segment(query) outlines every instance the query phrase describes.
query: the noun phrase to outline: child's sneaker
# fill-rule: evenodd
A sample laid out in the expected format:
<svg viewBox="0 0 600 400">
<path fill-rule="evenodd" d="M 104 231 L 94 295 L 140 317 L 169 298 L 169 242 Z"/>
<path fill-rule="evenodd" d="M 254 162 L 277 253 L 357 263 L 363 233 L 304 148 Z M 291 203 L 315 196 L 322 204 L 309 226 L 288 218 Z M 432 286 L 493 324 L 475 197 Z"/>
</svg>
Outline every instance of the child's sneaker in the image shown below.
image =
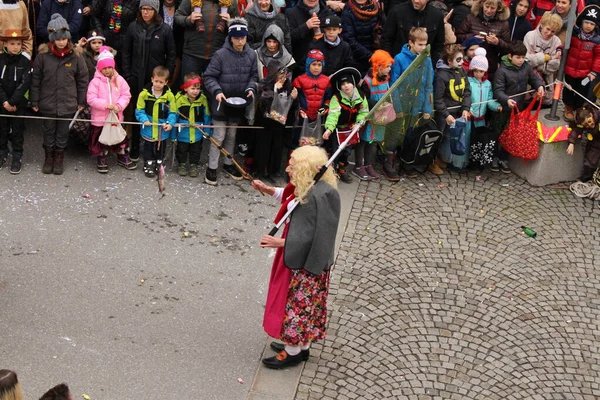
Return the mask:
<svg viewBox="0 0 600 400">
<path fill-rule="evenodd" d="M 108 158 L 104 155 L 97 157 L 97 171 L 100 173 L 108 173 L 109 169 L 108 164 Z"/>
<path fill-rule="evenodd" d="M 137 164 L 136 163 L 132 161 L 129 154 L 118 154 L 117 157 L 117 163 L 122 167 L 128 170 L 133 170 L 137 168 Z"/>
<path fill-rule="evenodd" d="M 150 177 L 150 178 L 155 176 L 155 162 L 152 160 L 148 160 L 147 162 L 146 160 L 143 169 L 143 171 L 146 177 Z"/>
<path fill-rule="evenodd" d="M 353 168 L 352 173 L 352 174 L 356 176 L 361 180 L 368 180 L 371 178 L 367 172 L 366 171 L 365 167 L 364 166 L 362 167 L 357 167 Z"/>
<path fill-rule="evenodd" d="M 243 177 L 239 170 L 232 164 L 233 165 L 224 164 L 223 167 L 224 171 L 230 175 L 233 179 L 239 181 L 243 180 Z"/>
<path fill-rule="evenodd" d="M 509 166 L 508 161 L 509 160 L 501 160 L 500 162 L 499 160 L 499 165 L 501 172 L 506 173 L 504 174 L 509 174 L 512 172 Z"/>
<path fill-rule="evenodd" d="M 205 182 L 210 185 L 216 186 L 217 184 L 217 173 L 216 169 L 212 169 L 207 167 L 205 177 Z"/>
<path fill-rule="evenodd" d="M 21 163 L 21 158 L 19 157 L 13 157 L 11 166 L 10 171 L 11 174 L 19 174 L 21 171 L 22 164 Z"/>
<path fill-rule="evenodd" d="M 380 177 L 381 175 L 375 171 L 374 167 L 371 165 L 369 165 L 365 167 L 367 173 L 370 177 L 372 179 L 380 179 Z"/>
<path fill-rule="evenodd" d="M 190 167 L 189 172 L 189 176 L 193 178 L 195 178 L 199 176 L 199 174 L 198 165 L 194 164 L 191 164 Z"/>
<path fill-rule="evenodd" d="M 179 164 L 177 172 L 179 176 L 187 176 L 187 165 L 184 163 L 180 163 L 182 164 Z"/>
<path fill-rule="evenodd" d="M 491 165 L 490 170 L 490 171 L 495 172 L 499 172 L 500 170 L 499 162 L 498 158 L 494 158 Z"/>
</svg>

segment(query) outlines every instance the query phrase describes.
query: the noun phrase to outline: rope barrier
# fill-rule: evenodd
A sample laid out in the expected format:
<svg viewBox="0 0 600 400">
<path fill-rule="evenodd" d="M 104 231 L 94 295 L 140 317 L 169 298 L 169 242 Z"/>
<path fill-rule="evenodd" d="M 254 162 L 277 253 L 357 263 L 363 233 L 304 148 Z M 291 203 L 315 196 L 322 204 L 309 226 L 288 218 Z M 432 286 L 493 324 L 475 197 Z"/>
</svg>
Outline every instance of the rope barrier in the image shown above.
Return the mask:
<svg viewBox="0 0 600 400">
<path fill-rule="evenodd" d="M 581 94 L 572 88 L 572 86 L 567 83 L 563 81 L 556 80 L 556 82 L 560 82 L 563 86 L 579 96 L 587 102 L 593 106 L 597 109 L 600 110 L 600 106 L 591 101 L 586 97 Z"/>
</svg>

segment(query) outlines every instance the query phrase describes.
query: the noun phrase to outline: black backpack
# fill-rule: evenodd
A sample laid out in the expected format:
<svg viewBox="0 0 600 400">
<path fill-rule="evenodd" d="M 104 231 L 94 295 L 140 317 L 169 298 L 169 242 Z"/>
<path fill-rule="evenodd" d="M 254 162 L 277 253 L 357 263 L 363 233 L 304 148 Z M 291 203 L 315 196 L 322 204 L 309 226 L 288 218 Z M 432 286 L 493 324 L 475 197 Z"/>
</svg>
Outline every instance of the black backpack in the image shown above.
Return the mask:
<svg viewBox="0 0 600 400">
<path fill-rule="evenodd" d="M 443 136 L 441 130 L 440 132 L 432 117 L 422 125 L 416 124 L 408 129 L 400 154 L 401 161 L 406 164 L 419 165 L 429 165 L 433 162 L 437 154 L 438 148 Z"/>
</svg>

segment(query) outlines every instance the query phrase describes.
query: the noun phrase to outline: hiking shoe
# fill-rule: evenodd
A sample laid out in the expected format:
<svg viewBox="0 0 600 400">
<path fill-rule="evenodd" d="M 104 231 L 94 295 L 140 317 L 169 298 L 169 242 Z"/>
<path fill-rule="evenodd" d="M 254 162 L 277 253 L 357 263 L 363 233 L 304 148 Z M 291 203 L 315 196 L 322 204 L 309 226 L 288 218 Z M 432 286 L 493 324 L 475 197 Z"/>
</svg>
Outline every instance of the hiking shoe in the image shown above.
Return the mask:
<svg viewBox="0 0 600 400">
<path fill-rule="evenodd" d="M 369 166 L 365 166 L 365 168 L 367 173 L 371 178 L 372 179 L 380 179 L 381 175 L 375 171 L 374 167 L 371 165 L 367 165 Z"/>
<path fill-rule="evenodd" d="M 490 170 L 490 171 L 495 172 L 499 172 L 500 170 L 499 162 L 498 158 L 494 158 L 491 165 Z"/>
<path fill-rule="evenodd" d="M 182 164 L 179 164 L 177 172 L 179 176 L 187 176 L 188 171 L 187 170 L 187 165 L 184 163 L 180 163 Z"/>
<path fill-rule="evenodd" d="M 347 171 L 339 171 L 339 180 L 343 182 L 349 184 L 353 182 L 353 179 Z"/>
<path fill-rule="evenodd" d="M 146 160 L 143 169 L 143 171 L 146 177 L 150 177 L 151 178 L 155 176 L 155 161 L 152 160 L 148 160 L 147 162 Z"/>
<path fill-rule="evenodd" d="M 117 154 L 117 163 L 122 167 L 128 170 L 133 170 L 137 168 L 137 164 L 132 160 L 129 154 Z"/>
<path fill-rule="evenodd" d="M 500 163 L 499 164 L 501 172 L 506 173 L 504 174 L 509 174 L 512 172 L 509 166 L 508 161 L 509 160 L 502 160 L 498 162 Z"/>
<path fill-rule="evenodd" d="M 229 165 L 225 164 L 223 166 L 224 171 L 228 174 L 235 180 L 239 181 L 243 180 L 243 177 L 239 170 L 233 165 Z"/>
<path fill-rule="evenodd" d="M 443 175 L 444 173 L 444 172 L 436 161 L 428 166 L 428 171 L 436 175 Z"/>
<path fill-rule="evenodd" d="M 22 166 L 20 157 L 13 157 L 11 166 L 10 171 L 11 174 L 18 174 L 21 172 L 21 168 Z"/>
<path fill-rule="evenodd" d="M 384 164 L 382 171 L 387 180 L 391 182 L 396 182 L 400 180 L 400 177 L 398 173 L 397 173 L 395 169 L 388 169 Z"/>
<path fill-rule="evenodd" d="M 205 177 L 205 182 L 210 185 L 216 186 L 217 184 L 217 171 L 216 169 L 212 169 L 207 167 Z"/>
<path fill-rule="evenodd" d="M 97 157 L 97 172 L 102 173 L 108 173 L 109 169 L 108 164 L 108 160 L 107 156 L 104 155 L 102 156 Z"/>
<path fill-rule="evenodd" d="M 189 172 L 189 176 L 193 178 L 195 178 L 199 176 L 198 164 L 191 164 L 190 167 Z"/>
<path fill-rule="evenodd" d="M 370 175 L 366 172 L 366 168 L 364 166 L 362 167 L 357 167 L 352 170 L 352 174 L 356 176 L 361 180 L 369 180 L 371 179 Z"/>
<path fill-rule="evenodd" d="M 6 157 L 0 157 L 0 170 L 5 166 L 7 161 Z"/>
</svg>

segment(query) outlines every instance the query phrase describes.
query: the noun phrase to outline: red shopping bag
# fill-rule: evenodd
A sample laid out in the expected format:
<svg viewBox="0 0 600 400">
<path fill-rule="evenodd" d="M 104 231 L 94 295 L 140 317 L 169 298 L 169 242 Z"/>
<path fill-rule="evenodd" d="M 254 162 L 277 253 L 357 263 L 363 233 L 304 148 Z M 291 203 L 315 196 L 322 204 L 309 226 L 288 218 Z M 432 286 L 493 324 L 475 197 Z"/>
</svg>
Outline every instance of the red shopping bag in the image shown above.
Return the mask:
<svg viewBox="0 0 600 400">
<path fill-rule="evenodd" d="M 511 112 L 511 116 L 509 124 L 500 136 L 499 141 L 503 148 L 511 155 L 528 160 L 533 160 L 537 158 L 539 153 L 539 132 L 537 128 L 537 119 L 541 109 L 542 99 L 538 99 L 538 107 L 534 114 L 531 113 L 536 102 L 535 98 L 526 109 L 520 112 L 515 106 Z"/>
</svg>

